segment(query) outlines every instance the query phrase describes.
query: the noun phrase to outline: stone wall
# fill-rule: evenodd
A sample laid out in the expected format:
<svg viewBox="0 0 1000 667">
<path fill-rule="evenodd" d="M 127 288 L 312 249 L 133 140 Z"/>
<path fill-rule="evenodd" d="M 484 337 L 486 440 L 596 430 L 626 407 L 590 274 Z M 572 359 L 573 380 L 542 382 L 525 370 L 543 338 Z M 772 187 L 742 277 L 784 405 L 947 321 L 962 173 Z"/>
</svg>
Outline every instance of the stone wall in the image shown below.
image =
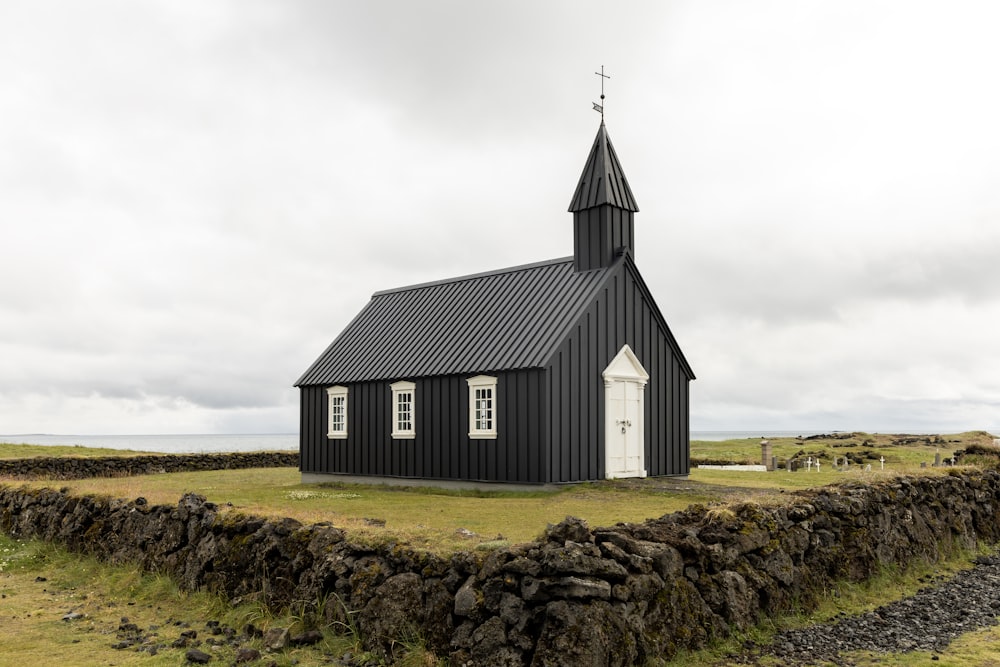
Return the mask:
<svg viewBox="0 0 1000 667">
<path fill-rule="evenodd" d="M 297 451 L 225 453 L 207 454 L 183 454 L 94 457 L 39 457 L 19 459 L 0 459 L 0 477 L 16 479 L 51 479 L 62 480 L 98 477 L 115 477 L 172 472 L 270 467 L 299 467 L 299 455 Z"/>
<path fill-rule="evenodd" d="M 709 638 L 755 624 L 762 617 L 796 606 L 808 609 L 837 579 L 863 580 L 882 565 L 905 564 L 915 558 L 934 559 L 951 548 L 1000 539 L 1000 472 L 952 470 L 948 475 L 913 477 L 792 494 L 786 507 L 763 507 L 752 503 L 710 508 L 699 506 L 643 523 L 592 529 L 572 517 L 548 529 L 538 541 L 490 552 L 459 553 L 444 558 L 398 545 L 366 546 L 350 541 L 341 530 L 329 524 L 303 525 L 291 519 L 274 521 L 222 512 L 199 496 L 187 495 L 175 506 L 150 506 L 141 498 L 131 501 L 70 495 L 51 490 L 0 487 L 0 529 L 12 535 L 52 540 L 112 562 L 134 561 L 149 569 L 172 574 L 185 589 L 207 588 L 234 600 L 256 598 L 274 606 L 322 603 L 327 619 L 344 621 L 350 613 L 369 648 L 390 655 L 401 639 L 420 635 L 430 648 L 456 665 L 630 665 L 704 645 Z"/>
</svg>

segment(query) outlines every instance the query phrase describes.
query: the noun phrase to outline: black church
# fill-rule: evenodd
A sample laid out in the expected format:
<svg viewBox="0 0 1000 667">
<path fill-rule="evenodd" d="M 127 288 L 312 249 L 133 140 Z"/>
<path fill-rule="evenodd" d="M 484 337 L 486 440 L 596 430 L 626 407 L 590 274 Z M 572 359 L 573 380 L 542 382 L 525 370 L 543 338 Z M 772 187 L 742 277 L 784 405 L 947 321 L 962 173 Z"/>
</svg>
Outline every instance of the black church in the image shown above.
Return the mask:
<svg viewBox="0 0 1000 667">
<path fill-rule="evenodd" d="M 627 477 L 687 475 L 689 471 L 689 383 L 695 377 L 636 266 L 634 221 L 637 205 L 602 121 L 568 210 L 573 214 L 574 256 L 379 292 L 297 381 L 301 393 L 300 466 L 304 482 L 347 480 L 445 485 L 479 483 L 538 485 Z"/>
</svg>

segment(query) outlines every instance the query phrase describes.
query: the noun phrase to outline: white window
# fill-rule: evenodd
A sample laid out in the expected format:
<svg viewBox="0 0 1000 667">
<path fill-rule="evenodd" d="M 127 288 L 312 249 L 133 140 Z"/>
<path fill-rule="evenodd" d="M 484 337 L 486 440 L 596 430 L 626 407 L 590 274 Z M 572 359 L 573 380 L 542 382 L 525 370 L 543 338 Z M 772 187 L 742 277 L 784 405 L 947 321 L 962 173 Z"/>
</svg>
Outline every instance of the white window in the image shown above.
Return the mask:
<svg viewBox="0 0 1000 667">
<path fill-rule="evenodd" d="M 469 387 L 469 437 L 473 439 L 493 439 L 497 438 L 496 414 L 497 378 L 488 376 L 476 376 L 467 380 Z"/>
<path fill-rule="evenodd" d="M 400 381 L 390 385 L 392 393 L 392 429 L 391 436 L 395 439 L 415 438 L 415 384 L 407 381 Z"/>
<path fill-rule="evenodd" d="M 328 398 L 328 438 L 335 439 L 347 439 L 347 418 L 348 388 L 341 386 L 334 386 L 327 388 Z"/>
</svg>

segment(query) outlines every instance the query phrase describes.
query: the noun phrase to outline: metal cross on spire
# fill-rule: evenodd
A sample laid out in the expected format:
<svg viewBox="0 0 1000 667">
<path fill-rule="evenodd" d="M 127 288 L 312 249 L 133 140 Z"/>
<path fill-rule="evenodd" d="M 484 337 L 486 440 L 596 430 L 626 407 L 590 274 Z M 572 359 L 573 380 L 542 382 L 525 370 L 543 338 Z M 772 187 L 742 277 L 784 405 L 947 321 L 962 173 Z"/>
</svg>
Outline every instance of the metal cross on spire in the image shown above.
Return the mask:
<svg viewBox="0 0 1000 667">
<path fill-rule="evenodd" d="M 605 97 L 604 90 L 604 80 L 612 78 L 610 76 L 604 74 L 604 67 L 602 64 L 600 72 L 595 72 L 595 75 L 601 76 L 601 96 L 600 94 L 601 104 L 593 103 L 594 110 L 600 112 L 603 120 L 604 114 L 604 101 Z"/>
</svg>

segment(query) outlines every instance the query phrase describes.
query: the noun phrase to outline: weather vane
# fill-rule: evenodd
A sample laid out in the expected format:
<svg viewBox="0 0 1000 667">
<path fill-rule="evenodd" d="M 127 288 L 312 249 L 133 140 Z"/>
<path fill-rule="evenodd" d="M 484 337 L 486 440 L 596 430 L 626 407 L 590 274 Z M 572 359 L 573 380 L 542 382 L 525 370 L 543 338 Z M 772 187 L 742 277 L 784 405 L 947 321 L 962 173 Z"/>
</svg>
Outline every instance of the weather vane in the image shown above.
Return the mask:
<svg viewBox="0 0 1000 667">
<path fill-rule="evenodd" d="M 595 72 L 595 75 L 601 76 L 601 96 L 600 94 L 601 104 L 593 103 L 593 109 L 601 113 L 602 121 L 604 116 L 604 101 L 605 97 L 604 90 L 604 79 L 610 79 L 610 76 L 604 74 L 604 67 L 602 64 L 600 72 Z"/>
</svg>

